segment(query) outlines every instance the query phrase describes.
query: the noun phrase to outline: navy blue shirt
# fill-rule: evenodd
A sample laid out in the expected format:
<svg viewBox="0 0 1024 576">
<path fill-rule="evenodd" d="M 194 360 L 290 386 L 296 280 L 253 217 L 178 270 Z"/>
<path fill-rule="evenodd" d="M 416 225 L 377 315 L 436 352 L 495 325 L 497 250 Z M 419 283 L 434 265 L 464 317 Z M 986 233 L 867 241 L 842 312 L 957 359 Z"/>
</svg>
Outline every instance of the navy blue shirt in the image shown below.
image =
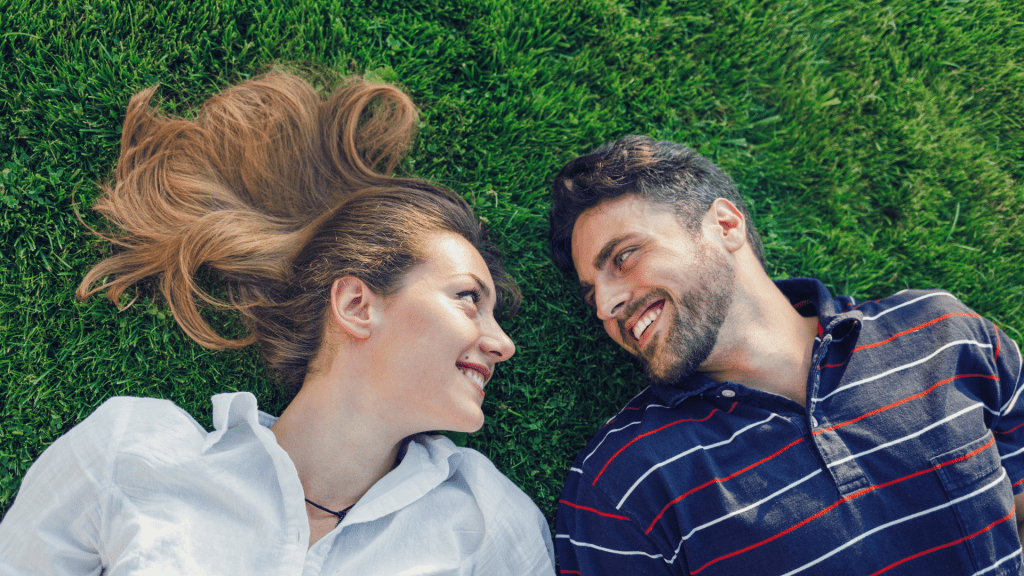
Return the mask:
<svg viewBox="0 0 1024 576">
<path fill-rule="evenodd" d="M 1014 494 L 1024 490 L 1024 422 L 1020 349 L 1003 332 L 944 291 L 904 291 L 886 299 L 858 304 L 848 297 L 833 298 L 819 281 L 795 278 L 776 283 L 800 313 L 820 320 L 804 406 L 781 396 L 695 374 L 680 388 L 646 388 L 598 432 L 571 468 L 559 505 L 555 545 L 562 574 L 598 575 L 681 574 L 825 574 L 1004 575 L 1024 572 L 1014 512 Z"/>
</svg>

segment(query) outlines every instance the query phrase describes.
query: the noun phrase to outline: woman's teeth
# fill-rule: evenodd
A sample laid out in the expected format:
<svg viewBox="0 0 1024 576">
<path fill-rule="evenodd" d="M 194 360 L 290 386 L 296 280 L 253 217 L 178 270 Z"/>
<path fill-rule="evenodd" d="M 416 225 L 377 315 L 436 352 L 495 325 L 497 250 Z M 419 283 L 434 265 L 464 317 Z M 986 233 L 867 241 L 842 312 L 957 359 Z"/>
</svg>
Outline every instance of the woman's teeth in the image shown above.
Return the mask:
<svg viewBox="0 0 1024 576">
<path fill-rule="evenodd" d="M 476 385 L 482 389 L 485 383 L 484 378 L 482 374 L 475 370 L 464 368 L 459 368 L 460 372 L 465 375 L 473 381 Z"/>
</svg>

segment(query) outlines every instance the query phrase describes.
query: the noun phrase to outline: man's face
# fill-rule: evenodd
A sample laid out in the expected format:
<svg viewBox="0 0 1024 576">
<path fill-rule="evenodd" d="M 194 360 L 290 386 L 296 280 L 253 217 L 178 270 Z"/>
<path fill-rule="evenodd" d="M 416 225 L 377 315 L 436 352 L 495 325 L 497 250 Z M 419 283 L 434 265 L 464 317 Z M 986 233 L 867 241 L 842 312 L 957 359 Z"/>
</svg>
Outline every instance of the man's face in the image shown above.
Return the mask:
<svg viewBox="0 0 1024 576">
<path fill-rule="evenodd" d="M 700 230 L 692 232 L 685 229 L 669 206 L 651 203 L 631 193 L 603 202 L 583 212 L 575 223 L 572 239 L 572 254 L 584 299 L 595 311 L 611 338 L 641 361 L 649 378 L 656 383 L 670 385 L 691 374 L 708 358 L 718 338 L 718 333 L 732 300 L 734 272 L 717 248 Z"/>
</svg>

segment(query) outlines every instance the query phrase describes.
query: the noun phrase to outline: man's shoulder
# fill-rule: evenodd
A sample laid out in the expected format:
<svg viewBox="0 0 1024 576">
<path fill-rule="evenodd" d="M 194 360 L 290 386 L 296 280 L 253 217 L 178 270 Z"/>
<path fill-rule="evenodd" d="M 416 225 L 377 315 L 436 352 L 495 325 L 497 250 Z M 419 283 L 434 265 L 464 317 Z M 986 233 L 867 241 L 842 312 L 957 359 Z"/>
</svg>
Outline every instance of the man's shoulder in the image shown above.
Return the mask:
<svg viewBox="0 0 1024 576">
<path fill-rule="evenodd" d="M 940 311 L 947 310 L 951 312 L 970 310 L 951 293 L 945 290 L 937 289 L 906 289 L 883 298 L 862 302 L 854 307 L 866 315 L 882 312 L 891 313 L 902 311 L 907 313 L 925 311 Z"/>
<path fill-rule="evenodd" d="M 860 318 L 866 328 L 877 330 L 881 333 L 911 329 L 919 330 L 935 326 L 943 329 L 954 326 L 966 327 L 972 332 L 981 327 L 981 317 L 948 291 L 936 289 L 920 290 L 907 289 L 884 298 L 860 303 L 853 308 L 860 314 Z"/>
<path fill-rule="evenodd" d="M 671 426 L 687 420 L 699 421 L 707 417 L 707 413 L 715 408 L 702 401 L 699 395 L 688 398 L 672 406 L 663 404 L 649 387 L 631 400 L 599 429 L 576 459 L 570 473 L 582 475 L 583 479 L 595 480 L 606 472 L 607 464 L 616 459 L 618 469 L 625 460 L 645 460 L 647 451 L 627 449 L 641 439 L 671 427 L 677 447 L 688 443 L 686 435 L 701 431 L 699 427 Z M 688 441 L 697 444 L 700 440 L 695 437 Z"/>
</svg>

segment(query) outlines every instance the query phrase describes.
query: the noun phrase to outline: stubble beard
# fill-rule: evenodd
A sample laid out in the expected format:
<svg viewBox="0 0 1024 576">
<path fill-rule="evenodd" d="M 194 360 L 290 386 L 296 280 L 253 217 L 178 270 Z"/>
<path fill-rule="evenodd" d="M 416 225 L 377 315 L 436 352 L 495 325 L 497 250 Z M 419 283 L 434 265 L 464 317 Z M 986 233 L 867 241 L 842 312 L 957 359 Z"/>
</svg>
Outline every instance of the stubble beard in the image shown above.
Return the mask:
<svg viewBox="0 0 1024 576">
<path fill-rule="evenodd" d="M 702 253 L 698 255 L 700 264 L 693 272 L 697 279 L 696 288 L 671 300 L 676 311 L 662 342 L 653 342 L 649 353 L 642 353 L 639 358 L 647 377 L 654 385 L 687 389 L 686 382 L 708 358 L 717 343 L 719 332 L 732 302 L 733 292 L 734 272 L 721 255 L 704 245 Z"/>
</svg>

